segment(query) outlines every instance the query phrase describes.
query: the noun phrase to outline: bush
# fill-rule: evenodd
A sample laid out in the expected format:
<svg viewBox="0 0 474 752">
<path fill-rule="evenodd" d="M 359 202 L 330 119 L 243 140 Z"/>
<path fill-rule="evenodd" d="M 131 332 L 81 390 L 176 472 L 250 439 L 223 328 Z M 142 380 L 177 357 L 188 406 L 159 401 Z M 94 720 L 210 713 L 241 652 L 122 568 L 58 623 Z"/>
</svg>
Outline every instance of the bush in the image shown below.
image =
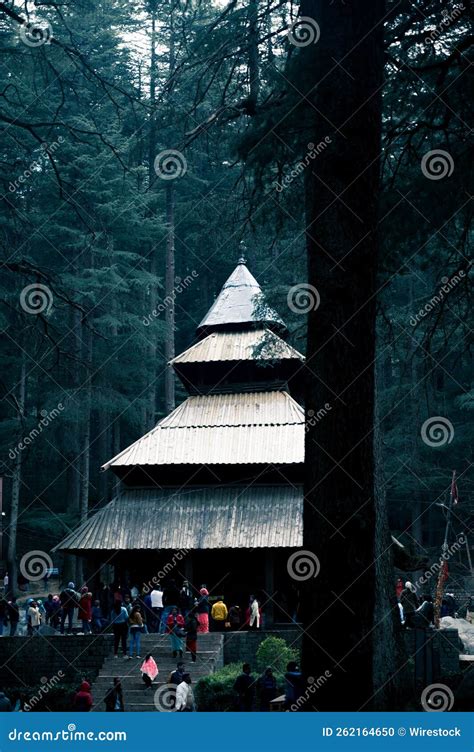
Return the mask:
<svg viewBox="0 0 474 752">
<path fill-rule="evenodd" d="M 285 674 L 287 665 L 290 661 L 294 661 L 299 662 L 299 654 L 297 649 L 289 647 L 283 638 L 271 636 L 263 640 L 258 648 L 256 655 L 257 669 L 261 674 L 268 667 L 272 667 L 274 674 Z"/>
<path fill-rule="evenodd" d="M 232 663 L 222 668 L 210 675 L 199 679 L 195 688 L 195 696 L 197 707 L 199 711 L 209 711 L 226 712 L 235 710 L 235 693 L 233 687 L 236 679 L 240 674 L 242 670 L 242 664 Z"/>
</svg>

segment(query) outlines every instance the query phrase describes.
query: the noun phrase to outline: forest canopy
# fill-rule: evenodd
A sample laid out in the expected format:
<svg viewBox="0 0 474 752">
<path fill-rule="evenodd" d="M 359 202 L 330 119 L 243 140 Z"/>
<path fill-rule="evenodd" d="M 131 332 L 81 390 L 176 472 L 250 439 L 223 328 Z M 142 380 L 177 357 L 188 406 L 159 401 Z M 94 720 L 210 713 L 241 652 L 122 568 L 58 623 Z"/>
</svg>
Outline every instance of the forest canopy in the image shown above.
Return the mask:
<svg viewBox="0 0 474 752">
<path fill-rule="evenodd" d="M 195 329 L 242 252 L 272 304 L 289 326 L 291 344 L 305 350 L 306 316 L 316 298 L 292 300 L 288 292 L 307 283 L 304 189 L 309 169 L 318 176 L 318 161 L 339 147 L 341 127 L 319 115 L 317 142 L 312 140 L 315 102 L 308 108 L 309 87 L 300 65 L 309 44 L 316 55 L 325 28 L 299 22 L 305 7 L 277 0 L 183 1 L 66 0 L 60 3 L 0 2 L 1 94 L 0 98 L 2 222 L 1 240 L 2 342 L 1 456 L 5 506 L 4 546 L 10 560 L 32 547 L 50 549 L 85 517 L 111 499 L 115 480 L 99 470 L 104 462 L 155 425 L 185 395 L 166 363 L 193 341 Z M 470 321 L 472 276 L 469 255 L 472 161 L 468 75 L 472 54 L 467 3 L 419 0 L 387 3 L 383 16 L 383 57 L 380 209 L 378 222 L 377 315 L 375 375 L 385 493 L 392 531 L 421 553 L 438 546 L 445 519 L 438 505 L 449 493 L 452 470 L 456 469 L 461 500 L 454 525 L 457 533 L 472 525 L 474 510 L 468 428 L 474 407 Z M 352 73 L 336 60 L 341 100 Z M 324 307 L 325 290 L 315 285 Z"/>
</svg>

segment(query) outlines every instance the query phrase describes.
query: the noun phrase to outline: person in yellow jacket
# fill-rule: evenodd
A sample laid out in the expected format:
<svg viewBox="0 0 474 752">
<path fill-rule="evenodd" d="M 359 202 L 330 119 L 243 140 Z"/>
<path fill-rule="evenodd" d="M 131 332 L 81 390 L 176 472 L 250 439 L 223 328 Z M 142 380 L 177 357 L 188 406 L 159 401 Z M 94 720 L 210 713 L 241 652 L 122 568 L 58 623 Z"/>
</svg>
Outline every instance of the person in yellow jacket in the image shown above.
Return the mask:
<svg viewBox="0 0 474 752">
<path fill-rule="evenodd" d="M 224 629 L 226 621 L 228 617 L 228 611 L 227 607 L 220 597 L 212 606 L 211 614 L 215 631 L 221 631 Z"/>
</svg>

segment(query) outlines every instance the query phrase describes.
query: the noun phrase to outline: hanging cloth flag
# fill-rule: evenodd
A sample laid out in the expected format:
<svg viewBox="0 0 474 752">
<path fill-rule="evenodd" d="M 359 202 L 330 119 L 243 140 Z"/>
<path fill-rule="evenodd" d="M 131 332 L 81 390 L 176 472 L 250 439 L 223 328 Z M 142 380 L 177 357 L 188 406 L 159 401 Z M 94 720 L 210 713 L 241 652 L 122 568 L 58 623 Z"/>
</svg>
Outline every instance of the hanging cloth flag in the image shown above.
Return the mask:
<svg viewBox="0 0 474 752">
<path fill-rule="evenodd" d="M 456 471 L 453 471 L 452 481 L 450 494 L 451 496 L 452 504 L 453 506 L 457 504 L 458 504 L 459 500 L 458 491 L 456 480 Z"/>
</svg>

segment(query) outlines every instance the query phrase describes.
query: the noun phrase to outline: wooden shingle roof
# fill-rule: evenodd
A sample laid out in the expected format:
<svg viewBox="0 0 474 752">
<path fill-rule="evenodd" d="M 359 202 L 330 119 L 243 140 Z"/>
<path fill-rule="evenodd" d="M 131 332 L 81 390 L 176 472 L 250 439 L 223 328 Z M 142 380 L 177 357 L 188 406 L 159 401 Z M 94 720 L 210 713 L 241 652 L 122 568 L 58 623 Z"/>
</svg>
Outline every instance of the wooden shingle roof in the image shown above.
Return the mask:
<svg viewBox="0 0 474 752">
<path fill-rule="evenodd" d="M 191 396 L 147 433 L 104 465 L 103 469 L 127 466 L 160 465 L 291 464 L 304 462 L 304 410 L 286 391 L 266 391 Z"/>
<path fill-rule="evenodd" d="M 209 487 L 178 489 L 135 489 L 126 491 L 95 514 L 57 545 L 54 550 L 84 551 L 93 550 L 164 550 L 277 547 L 300 547 L 303 543 L 303 491 L 301 486 L 268 485 L 264 486 L 253 485 L 249 487 L 241 486 Z"/>
</svg>

